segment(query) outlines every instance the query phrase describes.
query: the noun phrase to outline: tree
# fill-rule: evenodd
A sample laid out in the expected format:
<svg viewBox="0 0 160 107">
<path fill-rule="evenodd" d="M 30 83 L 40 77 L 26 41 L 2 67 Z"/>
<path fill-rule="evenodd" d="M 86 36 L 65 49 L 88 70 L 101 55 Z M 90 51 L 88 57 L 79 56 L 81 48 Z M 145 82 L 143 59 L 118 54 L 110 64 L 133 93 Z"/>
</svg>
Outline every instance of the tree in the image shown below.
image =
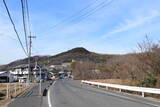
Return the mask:
<svg viewBox="0 0 160 107">
<path fill-rule="evenodd" d="M 147 35 L 146 38 L 143 42 L 138 44 L 138 45 L 140 52 L 141 53 L 137 54 L 137 58 L 138 58 L 140 63 L 139 64 L 139 68 L 144 71 L 141 72 L 145 72 L 148 75 L 159 75 L 160 73 L 160 65 L 159 67 L 160 63 L 160 44 L 158 43 L 153 43 L 148 37 Z"/>
</svg>

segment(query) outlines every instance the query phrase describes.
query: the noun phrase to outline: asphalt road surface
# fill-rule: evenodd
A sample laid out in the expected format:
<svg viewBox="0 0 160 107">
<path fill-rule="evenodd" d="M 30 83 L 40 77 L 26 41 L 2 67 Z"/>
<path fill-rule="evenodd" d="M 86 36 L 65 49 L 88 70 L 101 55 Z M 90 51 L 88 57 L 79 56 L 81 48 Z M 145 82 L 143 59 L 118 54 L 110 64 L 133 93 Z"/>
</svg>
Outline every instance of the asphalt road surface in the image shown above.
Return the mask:
<svg viewBox="0 0 160 107">
<path fill-rule="evenodd" d="M 69 81 L 63 80 L 57 80 L 56 83 L 51 86 L 48 98 L 48 105 L 42 105 L 45 107 L 85 107 L 160 107 L 160 103 L 156 102 L 149 101 L 142 98 L 124 94 L 112 92 L 97 88 L 84 85 L 80 85 L 80 83 L 73 81 L 67 80 Z"/>
</svg>

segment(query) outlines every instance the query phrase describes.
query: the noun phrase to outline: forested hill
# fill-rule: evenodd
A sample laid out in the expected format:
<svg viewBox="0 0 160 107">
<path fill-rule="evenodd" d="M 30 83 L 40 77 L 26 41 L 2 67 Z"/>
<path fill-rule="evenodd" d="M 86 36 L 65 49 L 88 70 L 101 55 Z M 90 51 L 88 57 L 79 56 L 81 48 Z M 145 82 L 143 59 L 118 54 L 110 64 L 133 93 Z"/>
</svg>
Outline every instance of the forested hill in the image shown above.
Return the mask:
<svg viewBox="0 0 160 107">
<path fill-rule="evenodd" d="M 87 49 L 80 47 L 77 48 L 75 48 L 59 54 L 52 56 L 47 56 L 49 55 L 43 56 L 38 56 L 38 62 L 43 65 L 44 65 L 60 64 L 66 62 L 71 62 L 73 60 L 78 61 L 89 62 L 100 63 L 104 63 L 108 60 L 114 57 L 120 56 L 118 55 L 112 55 L 100 54 L 88 51 Z M 28 62 L 28 58 L 24 58 L 26 59 L 22 59 L 14 61 L 6 65 L 2 65 L 0 66 L 0 70 L 3 70 L 10 69 L 18 65 L 23 64 L 27 64 Z M 31 58 L 31 62 L 34 63 L 35 61 L 35 56 Z"/>
</svg>

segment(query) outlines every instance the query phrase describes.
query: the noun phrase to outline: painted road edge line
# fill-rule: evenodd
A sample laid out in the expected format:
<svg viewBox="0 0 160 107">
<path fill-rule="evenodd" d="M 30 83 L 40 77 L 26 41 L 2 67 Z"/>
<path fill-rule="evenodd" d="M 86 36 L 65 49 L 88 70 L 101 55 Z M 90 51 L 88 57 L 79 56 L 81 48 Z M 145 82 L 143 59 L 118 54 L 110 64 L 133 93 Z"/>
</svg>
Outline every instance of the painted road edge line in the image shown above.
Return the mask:
<svg viewBox="0 0 160 107">
<path fill-rule="evenodd" d="M 50 97 L 50 90 L 49 88 L 48 95 L 48 103 L 49 107 L 52 107 Z"/>
<path fill-rule="evenodd" d="M 50 89 L 49 89 L 48 93 L 47 97 L 48 95 L 48 103 L 49 107 L 53 107 L 55 106 L 52 106 L 51 101 L 51 95 L 50 97 L 51 93 L 50 95 Z M 55 81 L 54 81 L 53 85 L 57 82 Z"/>
</svg>

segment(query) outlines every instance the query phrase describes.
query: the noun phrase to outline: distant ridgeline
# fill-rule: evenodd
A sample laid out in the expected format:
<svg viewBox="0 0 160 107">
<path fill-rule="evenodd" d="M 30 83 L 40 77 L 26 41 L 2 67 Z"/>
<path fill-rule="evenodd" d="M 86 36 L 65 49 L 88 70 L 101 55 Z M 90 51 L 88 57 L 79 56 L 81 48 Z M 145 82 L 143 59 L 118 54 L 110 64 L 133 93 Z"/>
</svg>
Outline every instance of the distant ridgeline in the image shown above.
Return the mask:
<svg viewBox="0 0 160 107">
<path fill-rule="evenodd" d="M 80 47 L 76 48 L 75 48 L 59 54 L 52 56 L 38 56 L 38 63 L 46 66 L 57 64 L 61 64 L 67 62 L 71 62 L 73 60 L 77 61 L 81 61 L 86 62 L 86 61 L 90 62 L 99 63 L 104 63 L 108 60 L 114 57 L 120 56 L 118 55 L 105 55 L 99 54 L 92 52 L 89 51 L 84 48 Z M 24 58 L 26 59 L 22 59 L 14 61 L 6 65 L 2 65 L 0 66 L 0 70 L 6 70 L 11 69 L 16 66 L 23 64 L 27 64 L 28 62 L 28 58 Z M 35 59 L 34 55 L 31 59 L 31 62 L 34 63 L 35 61 Z"/>
</svg>

